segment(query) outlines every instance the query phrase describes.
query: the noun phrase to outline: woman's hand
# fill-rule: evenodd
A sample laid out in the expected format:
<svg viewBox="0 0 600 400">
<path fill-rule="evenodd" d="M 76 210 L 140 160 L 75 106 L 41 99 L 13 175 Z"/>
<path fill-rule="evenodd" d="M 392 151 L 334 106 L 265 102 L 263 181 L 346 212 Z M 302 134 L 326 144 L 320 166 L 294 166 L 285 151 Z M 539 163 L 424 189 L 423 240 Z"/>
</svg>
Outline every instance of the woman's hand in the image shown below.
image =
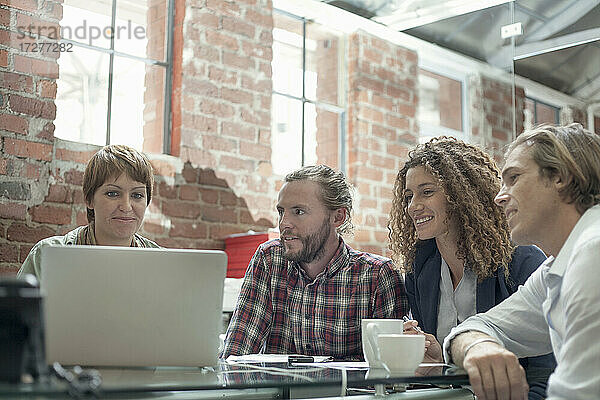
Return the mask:
<svg viewBox="0 0 600 400">
<path fill-rule="evenodd" d="M 435 337 L 435 336 L 424 332 L 425 338 L 425 354 L 423 362 L 432 363 L 439 363 L 443 362 L 443 357 L 442 350 L 441 346 Z"/>
<path fill-rule="evenodd" d="M 425 335 L 425 353 L 424 357 L 423 362 L 432 363 L 436 363 L 443 362 L 443 359 L 441 346 L 435 337 L 436 336 L 423 332 L 418 326 L 418 322 L 415 320 L 408 320 L 404 322 L 404 334 L 408 334 Z"/>
</svg>

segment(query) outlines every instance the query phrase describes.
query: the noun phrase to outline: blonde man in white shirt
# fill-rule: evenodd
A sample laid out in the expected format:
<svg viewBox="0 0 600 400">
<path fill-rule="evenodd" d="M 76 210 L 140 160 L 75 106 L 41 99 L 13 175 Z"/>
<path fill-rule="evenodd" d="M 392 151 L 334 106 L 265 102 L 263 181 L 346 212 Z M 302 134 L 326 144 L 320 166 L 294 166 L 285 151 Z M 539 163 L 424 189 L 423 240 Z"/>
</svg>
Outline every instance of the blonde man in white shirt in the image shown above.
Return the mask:
<svg viewBox="0 0 600 400">
<path fill-rule="evenodd" d="M 518 357 L 533 356 L 553 351 L 557 360 L 557 367 L 548 381 L 548 399 L 585 399 L 600 398 L 600 237 L 600 136 L 586 131 L 578 123 L 565 126 L 545 125 L 523 133 L 509 146 L 502 174 L 503 185 L 495 200 L 505 211 L 513 240 L 520 245 L 535 244 L 550 256 L 515 294 L 487 312 L 473 316 L 452 330 L 444 342 L 444 354 L 446 359 L 464 368 L 469 375 L 473 390 L 479 399 L 527 399 L 527 384 L 523 368 L 518 364 Z"/>
</svg>

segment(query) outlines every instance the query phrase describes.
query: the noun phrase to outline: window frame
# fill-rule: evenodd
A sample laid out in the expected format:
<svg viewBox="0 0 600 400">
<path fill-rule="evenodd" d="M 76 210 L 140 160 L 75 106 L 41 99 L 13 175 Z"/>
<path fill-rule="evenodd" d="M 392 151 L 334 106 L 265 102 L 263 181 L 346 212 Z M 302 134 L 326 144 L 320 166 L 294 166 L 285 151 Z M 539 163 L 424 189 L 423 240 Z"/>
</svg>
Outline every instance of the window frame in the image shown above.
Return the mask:
<svg viewBox="0 0 600 400">
<path fill-rule="evenodd" d="M 448 67 L 448 65 L 443 65 L 423 58 L 419 58 L 418 69 L 422 69 L 434 74 L 438 75 L 460 82 L 461 92 L 461 107 L 462 131 L 458 131 L 450 128 L 424 123 L 419 120 L 419 140 L 421 143 L 427 141 L 432 138 L 438 136 L 452 136 L 467 143 L 471 142 L 472 137 L 469 117 L 468 84 L 468 74 Z"/>
<path fill-rule="evenodd" d="M 305 147 L 305 104 L 313 104 L 317 110 L 319 108 L 338 114 L 338 169 L 343 172 L 346 172 L 346 117 L 347 111 L 345 107 L 310 99 L 306 97 L 306 59 L 307 61 L 306 46 L 307 32 L 306 28 L 307 22 L 313 22 L 313 21 L 285 10 L 277 8 L 273 8 L 273 14 L 277 13 L 302 22 L 302 93 L 300 97 L 288 93 L 272 90 L 272 95 L 278 95 L 301 103 L 301 162 L 301 167 L 306 166 Z M 341 78 L 342 72 L 338 70 L 338 83 Z"/>
<path fill-rule="evenodd" d="M 537 105 L 540 104 L 548 107 L 554 110 L 554 124 L 560 124 L 560 108 L 554 105 L 544 101 L 538 100 L 537 98 L 525 95 L 525 101 L 529 100 L 533 102 L 533 112 L 532 119 L 533 117 L 532 123 L 534 126 L 540 124 L 537 120 Z"/>
<path fill-rule="evenodd" d="M 111 118 L 113 90 L 113 81 L 114 61 L 116 56 L 143 62 L 147 65 L 165 67 L 165 73 L 163 123 L 163 154 L 171 154 L 172 99 L 173 51 L 175 0 L 164 0 L 167 2 L 166 31 L 166 54 L 165 61 L 156 60 L 151 58 L 141 57 L 115 50 L 115 34 L 110 38 L 110 48 L 106 48 L 85 43 L 70 39 L 61 38 L 58 43 L 65 43 L 72 44 L 73 47 L 79 47 L 108 54 L 109 58 L 108 85 L 107 92 L 108 103 L 107 107 L 105 145 L 110 144 L 111 132 Z M 111 26 L 114 27 L 116 23 L 117 3 L 122 0 L 112 0 L 111 15 Z M 60 73 L 57 80 L 60 81 Z"/>
</svg>

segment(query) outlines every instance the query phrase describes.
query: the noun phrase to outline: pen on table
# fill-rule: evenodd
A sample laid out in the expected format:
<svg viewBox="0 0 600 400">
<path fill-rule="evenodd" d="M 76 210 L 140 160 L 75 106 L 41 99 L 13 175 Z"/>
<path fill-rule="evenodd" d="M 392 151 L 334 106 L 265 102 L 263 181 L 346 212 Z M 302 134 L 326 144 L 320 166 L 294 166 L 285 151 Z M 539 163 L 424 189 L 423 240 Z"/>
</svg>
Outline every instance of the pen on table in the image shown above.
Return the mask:
<svg viewBox="0 0 600 400">
<path fill-rule="evenodd" d="M 419 327 L 414 325 L 410 327 L 419 333 L 424 334 L 424 331 Z M 403 320 L 406 322 L 410 322 L 411 320 L 405 315 L 404 317 L 403 315 Z"/>
</svg>

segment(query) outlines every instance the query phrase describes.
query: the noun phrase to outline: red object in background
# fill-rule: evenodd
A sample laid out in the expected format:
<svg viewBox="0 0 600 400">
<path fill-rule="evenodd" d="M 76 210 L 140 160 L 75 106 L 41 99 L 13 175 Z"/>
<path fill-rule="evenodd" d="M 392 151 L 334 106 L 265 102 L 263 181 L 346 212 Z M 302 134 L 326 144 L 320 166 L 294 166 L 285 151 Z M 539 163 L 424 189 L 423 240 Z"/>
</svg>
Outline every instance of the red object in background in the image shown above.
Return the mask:
<svg viewBox="0 0 600 400">
<path fill-rule="evenodd" d="M 231 235 L 225 238 L 225 251 L 228 257 L 227 272 L 226 276 L 229 278 L 243 278 L 249 263 L 257 248 L 261 244 L 269 240 L 280 237 L 277 232 L 263 232 L 261 233 L 247 233 Z"/>
</svg>

